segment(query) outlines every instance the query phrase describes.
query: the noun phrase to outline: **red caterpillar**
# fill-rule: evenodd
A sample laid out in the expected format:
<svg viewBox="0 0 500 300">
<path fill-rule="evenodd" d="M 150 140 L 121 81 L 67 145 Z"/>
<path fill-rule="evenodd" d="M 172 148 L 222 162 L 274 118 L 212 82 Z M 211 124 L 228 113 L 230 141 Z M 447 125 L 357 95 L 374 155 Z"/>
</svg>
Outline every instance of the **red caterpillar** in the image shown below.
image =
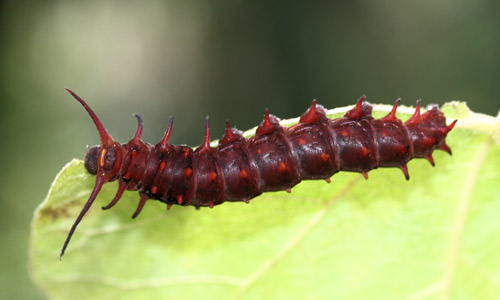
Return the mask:
<svg viewBox="0 0 500 300">
<path fill-rule="evenodd" d="M 118 179 L 118 190 L 116 196 L 104 209 L 109 209 L 119 200 L 125 190 L 138 190 L 140 195 L 139 204 L 132 217 L 137 217 L 148 199 L 157 199 L 167 204 L 168 209 L 174 204 L 212 207 L 227 201 L 248 201 L 264 192 L 289 190 L 302 180 L 315 179 L 324 179 L 329 182 L 332 175 L 340 171 L 360 172 L 367 178 L 367 172 L 378 167 L 400 167 L 408 181 L 407 162 L 413 158 L 427 158 L 434 167 L 432 154 L 435 149 L 443 150 L 451 154 L 451 150 L 445 142 L 446 135 L 454 127 L 456 120 L 447 126 L 443 113 L 434 105 L 428 107 L 428 111 L 421 115 L 419 101 L 413 116 L 404 123 L 395 116 L 399 98 L 388 115 L 380 119 L 374 119 L 371 114 L 372 105 L 364 101 L 365 97 L 360 98 L 356 106 L 342 117 L 333 120 L 326 117 L 326 110 L 313 100 L 311 107 L 300 117 L 299 123 L 287 128 L 281 127 L 277 118 L 266 109 L 264 121 L 258 126 L 255 136 L 245 140 L 240 131 L 231 128 L 227 121 L 226 132 L 216 148 L 210 147 L 210 130 L 207 116 L 204 143 L 195 150 L 186 146 L 175 146 L 168 143 L 172 130 L 172 117 L 163 139 L 156 145 L 143 143 L 141 137 L 143 126 L 141 117 L 137 114 L 138 128 L 133 138 L 126 145 L 115 142 L 89 106 L 71 90 L 67 89 L 86 109 L 98 129 L 102 145 L 89 148 L 85 158 L 85 166 L 90 173 L 96 175 L 96 182 L 89 199 L 70 230 L 61 252 L 62 256 L 77 226 L 92 204 L 104 183 Z"/>
</svg>

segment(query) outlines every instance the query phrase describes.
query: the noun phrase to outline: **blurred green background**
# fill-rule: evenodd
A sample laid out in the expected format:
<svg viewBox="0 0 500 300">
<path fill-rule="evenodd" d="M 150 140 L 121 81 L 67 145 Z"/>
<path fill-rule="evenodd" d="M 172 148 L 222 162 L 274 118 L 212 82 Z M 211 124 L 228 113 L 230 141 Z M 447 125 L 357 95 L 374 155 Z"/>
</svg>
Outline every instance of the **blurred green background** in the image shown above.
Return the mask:
<svg viewBox="0 0 500 300">
<path fill-rule="evenodd" d="M 261 122 L 265 106 L 281 118 L 298 117 L 316 97 L 327 109 L 352 104 L 365 93 L 371 102 L 391 104 L 399 96 L 405 105 L 412 105 L 421 97 L 424 103 L 442 103 L 454 100 L 465 100 L 474 111 L 496 115 L 500 106 L 497 99 L 500 74 L 500 1 L 359 1 L 301 4 L 282 1 L 146 1 L 0 1 L 0 59 L 1 143 L 0 258 L 0 299 L 44 299 L 29 280 L 27 254 L 30 223 L 34 209 L 44 198 L 55 175 L 73 157 L 83 158 L 87 146 L 98 142 L 98 135 L 86 112 L 62 87 L 70 87 L 88 101 L 115 139 L 126 143 L 133 134 L 137 123 L 132 113 L 139 112 L 145 120 L 144 140 L 154 143 L 162 137 L 170 115 L 174 115 L 174 131 L 171 141 L 176 144 L 183 143 L 193 146 L 201 143 L 205 116 L 210 114 L 213 138 L 220 138 L 226 118 L 243 131 Z"/>
</svg>

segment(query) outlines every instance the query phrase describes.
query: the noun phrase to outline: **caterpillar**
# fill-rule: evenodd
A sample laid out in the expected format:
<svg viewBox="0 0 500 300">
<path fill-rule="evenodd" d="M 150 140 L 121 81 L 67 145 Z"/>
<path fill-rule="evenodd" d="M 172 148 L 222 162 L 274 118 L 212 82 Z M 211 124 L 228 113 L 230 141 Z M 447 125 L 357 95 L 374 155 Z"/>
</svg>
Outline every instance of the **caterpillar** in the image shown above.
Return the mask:
<svg viewBox="0 0 500 300">
<path fill-rule="evenodd" d="M 125 190 L 139 191 L 140 201 L 131 218 L 137 218 L 148 199 L 155 199 L 165 203 L 168 209 L 175 204 L 184 206 L 191 205 L 196 207 L 207 206 L 211 208 L 226 201 L 248 201 L 264 192 L 288 190 L 303 180 L 322 179 L 330 183 L 330 177 L 340 171 L 359 172 L 368 179 L 368 171 L 381 167 L 399 167 L 408 181 L 409 175 L 407 164 L 412 158 L 426 158 L 434 167 L 433 151 L 437 149 L 452 153 L 445 140 L 447 135 L 454 127 L 457 120 L 446 126 L 446 118 L 436 105 L 429 105 L 426 112 L 421 114 L 419 100 L 413 115 L 404 123 L 395 116 L 400 99 L 396 101 L 389 114 L 379 120 L 372 117 L 372 105 L 365 101 L 365 96 L 361 97 L 355 106 L 342 117 L 335 119 L 327 118 L 325 108 L 313 100 L 309 109 L 301 115 L 298 124 L 284 128 L 279 124 L 280 119 L 270 114 L 266 108 L 264 119 L 257 128 L 254 136 L 247 139 L 227 121 L 225 133 L 216 148 L 210 147 L 210 131 L 208 115 L 206 119 L 204 141 L 196 150 L 184 145 L 170 145 L 169 140 L 172 132 L 173 120 L 170 116 L 168 128 L 162 140 L 156 145 L 145 143 L 141 140 L 143 120 L 137 113 L 138 127 L 132 139 L 126 145 L 114 141 L 88 104 L 71 90 L 65 89 L 84 107 L 92 119 L 100 135 L 101 144 L 89 148 L 85 157 L 85 166 L 89 173 L 96 175 L 96 182 L 89 198 L 70 230 L 60 253 L 62 257 L 78 225 L 95 200 L 104 183 L 118 180 L 118 190 L 112 201 L 101 209 L 107 210 L 117 203 Z"/>
</svg>

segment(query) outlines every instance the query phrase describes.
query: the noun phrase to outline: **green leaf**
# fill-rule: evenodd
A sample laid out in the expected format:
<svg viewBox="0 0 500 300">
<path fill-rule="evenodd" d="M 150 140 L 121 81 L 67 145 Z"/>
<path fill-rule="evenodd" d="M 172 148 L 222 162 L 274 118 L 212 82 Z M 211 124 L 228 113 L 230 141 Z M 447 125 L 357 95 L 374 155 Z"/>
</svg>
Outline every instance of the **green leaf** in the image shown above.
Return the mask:
<svg viewBox="0 0 500 300">
<path fill-rule="evenodd" d="M 104 212 L 99 208 L 113 199 L 117 184 L 107 183 L 78 228 L 63 259 L 59 262 L 59 252 L 71 226 L 91 192 L 96 177 L 88 175 L 81 160 L 72 160 L 56 177 L 46 199 L 35 212 L 32 228 L 30 252 L 30 270 L 33 280 L 52 299 L 292 299 L 494 299 L 500 294 L 500 167 L 500 117 L 495 118 L 470 112 L 464 103 L 452 102 L 443 108 L 448 118 L 459 120 L 456 127 L 448 136 L 447 142 L 453 150 L 453 157 L 441 151 L 434 152 L 436 167 L 432 168 L 426 160 L 412 160 L 409 164 L 411 180 L 407 182 L 399 169 L 380 169 L 370 172 L 370 180 L 364 180 L 360 174 L 343 172 L 333 176 L 331 185 L 322 180 L 304 182 L 293 188 L 291 195 L 285 192 L 267 193 L 249 203 L 226 203 L 212 209 L 174 206 L 168 213 L 159 201 L 149 201 L 136 221 L 129 218 L 138 204 L 138 192 L 127 192 L 112 210 Z M 375 110 L 378 116 L 386 114 L 390 107 L 376 105 Z M 400 118 L 408 118 L 413 109 L 400 108 Z M 329 111 L 334 117 L 343 113 L 347 108 Z"/>
</svg>

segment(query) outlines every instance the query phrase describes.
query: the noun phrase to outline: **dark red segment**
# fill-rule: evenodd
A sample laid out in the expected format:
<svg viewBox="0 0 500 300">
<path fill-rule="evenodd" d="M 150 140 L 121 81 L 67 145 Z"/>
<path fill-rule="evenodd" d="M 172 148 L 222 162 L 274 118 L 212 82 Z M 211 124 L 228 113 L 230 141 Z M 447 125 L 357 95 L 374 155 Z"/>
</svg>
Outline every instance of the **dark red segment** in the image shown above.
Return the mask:
<svg viewBox="0 0 500 300">
<path fill-rule="evenodd" d="M 260 135 L 258 134 L 250 138 L 247 145 L 255 163 L 256 167 L 259 172 L 261 181 L 261 187 L 263 192 L 284 190 L 292 187 L 300 181 L 300 177 L 296 158 L 293 156 L 286 137 L 281 126 L 272 132 Z"/>
<path fill-rule="evenodd" d="M 141 191 L 145 192 L 149 192 L 150 188 L 153 186 L 153 182 L 156 175 L 158 171 L 159 165 L 160 165 L 161 155 L 158 154 L 158 150 L 157 149 L 152 147 L 144 165 L 146 166 L 143 177 L 140 182 L 137 183 L 142 187 Z"/>
<path fill-rule="evenodd" d="M 333 136 L 334 136 L 335 144 L 338 150 L 339 162 L 341 171 L 365 172 L 378 167 L 378 149 L 371 124 L 370 119 L 363 118 L 359 120 L 352 120 L 344 118 L 340 118 L 335 120 L 334 120 L 330 126 L 330 130 Z"/>
<path fill-rule="evenodd" d="M 193 172 L 194 179 L 196 183 L 196 186 L 193 199 L 186 204 L 197 206 L 209 206 L 210 203 L 217 204 L 223 203 L 225 198 L 225 190 L 224 177 L 219 163 L 218 162 L 216 153 L 213 149 L 207 150 L 208 149 L 199 148 L 194 153 L 192 158 Z"/>
<path fill-rule="evenodd" d="M 447 126 L 446 123 L 446 119 L 443 114 L 436 105 L 431 105 L 427 107 L 428 111 L 423 114 L 420 114 L 419 102 L 417 102 L 417 107 L 415 113 L 405 124 L 406 127 L 411 137 L 414 150 L 414 157 L 419 158 L 426 158 L 434 167 L 435 163 L 432 154 L 435 149 L 443 150 L 447 152 L 451 155 L 451 150 L 446 143 L 445 138 L 449 131 L 451 131 L 456 123 L 456 120 Z"/>
<path fill-rule="evenodd" d="M 407 163 L 413 156 L 413 145 L 408 132 L 404 126 L 395 122 L 376 122 L 379 120 L 374 120 L 373 125 L 372 123 L 374 129 L 376 142 L 378 145 L 379 163 L 379 167 L 398 167 Z"/>
<path fill-rule="evenodd" d="M 171 149 L 168 153 L 165 170 L 162 172 L 163 176 L 158 187 L 160 197 L 155 197 L 155 198 L 167 203 L 174 204 L 178 204 L 180 197 L 182 205 L 187 205 L 193 197 L 194 191 L 192 187 L 195 186 L 192 173 L 190 175 L 188 170 L 192 170 L 192 149 L 186 146 L 171 146 Z"/>
<path fill-rule="evenodd" d="M 292 147 L 294 155 L 298 162 L 298 168 L 301 180 L 314 179 L 327 179 L 340 170 L 338 155 L 336 148 L 328 127 L 328 123 L 327 119 L 323 119 L 318 122 L 310 124 L 298 124 L 291 127 L 286 131 L 287 138 Z"/>
<path fill-rule="evenodd" d="M 131 148 L 128 144 L 125 148 L 127 153 L 131 154 L 125 156 L 131 158 L 125 162 L 128 167 L 124 173 L 124 177 L 127 181 L 131 183 L 135 183 L 136 188 L 137 187 L 141 186 L 141 182 L 143 181 L 145 175 L 149 175 L 150 174 L 145 174 L 149 164 L 150 157 L 155 157 L 150 155 L 154 148 L 154 146 L 147 144 L 142 143 L 138 145 Z M 155 163 L 158 163 L 158 159 L 154 158 Z M 153 165 L 152 169 L 156 170 L 156 166 Z"/>
<path fill-rule="evenodd" d="M 438 147 L 444 143 L 447 132 L 446 120 L 443 114 L 438 109 L 436 106 L 430 107 L 430 110 L 420 116 L 420 110 L 418 104 L 415 115 L 405 123 L 405 125 L 411 137 L 414 148 L 414 157 L 423 158 L 428 158 L 432 165 L 431 157 L 432 153 L 436 147 Z"/>
<path fill-rule="evenodd" d="M 225 180 L 226 196 L 226 201 L 240 201 L 253 198 L 261 194 L 260 179 L 259 174 L 252 157 L 246 145 L 246 140 L 240 135 L 241 139 L 232 141 L 231 143 L 221 143 L 217 148 L 217 156 L 223 171 Z"/>
<path fill-rule="evenodd" d="M 164 202 L 168 203 L 168 195 L 170 188 L 168 184 L 164 184 L 169 181 L 170 175 L 168 172 L 171 170 L 166 165 L 171 161 L 169 160 L 170 154 L 169 156 L 170 151 L 166 151 L 168 152 L 163 152 L 159 154 L 161 158 L 157 171 L 154 175 L 153 183 L 150 189 L 152 198 L 158 199 Z M 170 145 L 169 148 L 170 150 Z"/>
<path fill-rule="evenodd" d="M 374 136 L 373 128 L 371 124 L 373 117 L 371 116 L 372 106 L 368 103 L 364 101 L 366 97 L 362 96 L 358 101 L 354 108 L 350 110 L 342 117 L 331 121 L 330 127 L 330 131 L 333 137 L 338 153 L 340 169 L 342 171 L 365 172 L 378 167 L 378 148 Z"/>
<path fill-rule="evenodd" d="M 379 160 L 379 167 L 398 167 L 405 166 L 409 160 L 413 157 L 413 145 L 409 133 L 401 120 L 397 119 L 395 115 L 398 104 L 400 100 L 398 99 L 391 112 L 385 117 L 380 119 L 376 119 L 371 122 L 374 130 L 376 142 L 378 146 Z"/>
</svg>

